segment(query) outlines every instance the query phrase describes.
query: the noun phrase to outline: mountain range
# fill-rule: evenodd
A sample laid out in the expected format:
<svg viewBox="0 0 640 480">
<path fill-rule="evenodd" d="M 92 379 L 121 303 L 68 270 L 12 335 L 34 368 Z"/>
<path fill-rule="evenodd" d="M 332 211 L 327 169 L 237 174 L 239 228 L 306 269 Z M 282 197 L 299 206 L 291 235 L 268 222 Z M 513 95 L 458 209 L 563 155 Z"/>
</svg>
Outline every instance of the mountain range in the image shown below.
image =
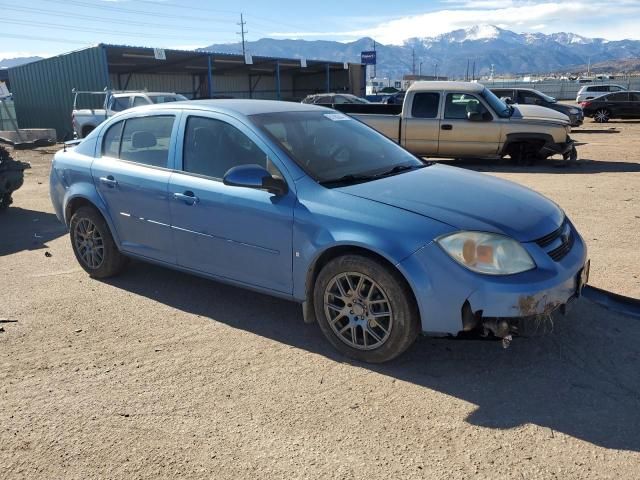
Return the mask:
<svg viewBox="0 0 640 480">
<path fill-rule="evenodd" d="M 636 59 L 640 56 L 640 40 L 609 41 L 602 38 L 588 38 L 572 33 L 525 33 L 521 34 L 491 25 L 476 25 L 469 28 L 455 30 L 435 37 L 413 38 L 407 40 L 401 45 L 385 45 L 376 43 L 378 64 L 376 76 L 397 78 L 414 71 L 414 60 L 416 74 L 456 77 L 465 76 L 469 60 L 469 75 L 472 75 L 474 61 L 476 76 L 489 74 L 492 66 L 496 75 L 574 71 L 578 66 L 612 61 Z M 373 39 L 366 37 L 350 42 L 294 40 L 265 38 L 245 44 L 247 49 L 253 55 L 359 62 L 361 51 L 373 49 Z M 210 45 L 202 50 L 224 53 L 238 53 L 243 50 L 240 43 Z"/>
<path fill-rule="evenodd" d="M 12 58 L 0 59 L 0 68 L 9 68 L 39 60 L 42 58 L 34 55 L 34 57 L 22 57 Z"/>
</svg>

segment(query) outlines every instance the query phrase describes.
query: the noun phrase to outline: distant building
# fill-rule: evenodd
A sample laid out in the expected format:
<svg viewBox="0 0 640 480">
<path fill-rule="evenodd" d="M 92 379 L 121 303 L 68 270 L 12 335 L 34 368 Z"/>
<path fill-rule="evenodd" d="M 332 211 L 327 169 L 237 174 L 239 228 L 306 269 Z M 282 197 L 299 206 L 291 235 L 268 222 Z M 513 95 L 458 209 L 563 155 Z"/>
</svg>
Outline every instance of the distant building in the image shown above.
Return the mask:
<svg viewBox="0 0 640 480">
<path fill-rule="evenodd" d="M 293 59 L 232 54 L 100 44 L 96 46 L 75 51 L 8 69 L 18 122 L 21 128 L 55 128 L 59 139 L 72 138 L 71 112 L 73 107 L 73 88 L 84 91 L 123 90 L 142 90 L 179 93 L 193 99 L 204 98 L 244 98 L 301 101 L 306 95 L 324 92 L 343 92 L 365 96 L 365 66 L 358 63 Z"/>
</svg>

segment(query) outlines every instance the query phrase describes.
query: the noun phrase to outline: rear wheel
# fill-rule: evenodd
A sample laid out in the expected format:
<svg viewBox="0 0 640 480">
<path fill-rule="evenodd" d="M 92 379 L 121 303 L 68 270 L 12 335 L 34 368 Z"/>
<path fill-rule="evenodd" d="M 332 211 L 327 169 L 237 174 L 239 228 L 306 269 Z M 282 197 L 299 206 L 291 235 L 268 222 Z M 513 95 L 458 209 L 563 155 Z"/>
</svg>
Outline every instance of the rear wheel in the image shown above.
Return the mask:
<svg viewBox="0 0 640 480">
<path fill-rule="evenodd" d="M 602 123 L 607 123 L 610 119 L 610 113 L 608 109 L 602 108 L 603 109 L 599 109 L 595 112 L 593 117 L 595 122 Z"/>
<path fill-rule="evenodd" d="M 314 289 L 314 304 L 316 317 L 323 333 L 333 346 L 345 355 L 366 362 L 379 363 L 391 360 L 404 352 L 412 345 L 420 331 L 419 315 L 411 291 L 402 277 L 379 261 L 361 255 L 348 255 L 332 260 L 325 266 L 317 277 Z"/>
<path fill-rule="evenodd" d="M 73 251 L 82 268 L 94 278 L 107 278 L 120 272 L 126 263 L 126 258 L 119 252 L 108 227 L 102 215 L 93 207 L 80 207 L 73 215 L 70 222 L 70 235 Z"/>
</svg>

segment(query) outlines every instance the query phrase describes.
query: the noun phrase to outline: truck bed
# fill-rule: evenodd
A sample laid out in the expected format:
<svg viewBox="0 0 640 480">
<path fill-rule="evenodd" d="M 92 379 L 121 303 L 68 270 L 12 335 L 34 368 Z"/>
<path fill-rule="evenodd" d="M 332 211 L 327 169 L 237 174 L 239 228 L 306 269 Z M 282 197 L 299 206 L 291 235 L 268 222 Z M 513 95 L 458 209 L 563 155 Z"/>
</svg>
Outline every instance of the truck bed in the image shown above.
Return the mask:
<svg viewBox="0 0 640 480">
<path fill-rule="evenodd" d="M 355 118 L 368 125 L 397 143 L 400 143 L 401 127 L 401 119 L 402 105 L 370 104 L 335 104 L 335 109 Z"/>
</svg>

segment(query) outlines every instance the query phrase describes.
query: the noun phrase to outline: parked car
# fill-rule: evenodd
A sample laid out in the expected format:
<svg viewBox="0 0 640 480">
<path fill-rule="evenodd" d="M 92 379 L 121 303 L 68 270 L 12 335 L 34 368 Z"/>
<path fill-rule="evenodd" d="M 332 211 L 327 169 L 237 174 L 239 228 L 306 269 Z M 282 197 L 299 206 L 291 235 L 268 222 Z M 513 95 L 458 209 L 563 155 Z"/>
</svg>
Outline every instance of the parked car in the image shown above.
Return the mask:
<svg viewBox="0 0 640 480">
<path fill-rule="evenodd" d="M 627 90 L 626 88 L 620 85 L 614 84 L 592 84 L 590 85 L 585 85 L 579 90 L 576 98 L 576 102 L 578 103 L 598 97 L 608 93 L 623 91 Z"/>
<path fill-rule="evenodd" d="M 508 105 L 481 84 L 469 82 L 430 81 L 414 83 L 408 90 L 400 114 L 394 109 L 398 106 L 390 105 L 388 113 L 382 111 L 381 105 L 334 105 L 335 109 L 347 113 L 372 127 L 419 156 L 432 157 L 462 158 L 466 157 L 495 159 L 508 156 L 520 162 L 546 158 L 556 154 L 562 155 L 567 159 L 578 159 L 574 144 L 569 135 L 571 129 L 568 117 L 560 112 L 535 105 Z"/>
<path fill-rule="evenodd" d="M 571 105 L 560 103 L 554 98 L 534 89 L 524 88 L 492 88 L 491 91 L 497 96 L 503 99 L 506 103 L 511 104 L 537 105 L 558 111 L 569 117 L 571 126 L 574 127 L 580 126 L 584 120 L 584 115 L 581 108 Z"/>
<path fill-rule="evenodd" d="M 463 331 L 490 332 L 508 342 L 513 332 L 535 322 L 578 296 L 588 276 L 587 250 L 581 237 L 561 208 L 541 195 L 509 181 L 419 159 L 366 125 L 334 110 L 313 105 L 257 100 L 218 100 L 149 106 L 123 112 L 106 121 L 76 146 L 54 155 L 50 177 L 50 194 L 57 217 L 69 227 L 71 245 L 79 264 L 95 279 L 116 275 L 125 265 L 125 257 L 133 257 L 299 302 L 306 322 L 317 320 L 327 340 L 343 354 L 368 362 L 386 362 L 408 349 L 420 332 L 451 336 Z"/>
<path fill-rule="evenodd" d="M 627 92 L 620 92 L 608 94 L 591 100 L 585 101 L 581 103 L 586 116 L 593 118 L 594 122 L 605 123 L 614 118 L 640 118 L 640 91 L 629 91 Z"/>
<path fill-rule="evenodd" d="M 381 102 L 385 104 L 402 105 L 406 94 L 407 93 L 403 91 L 388 95 L 388 96 Z"/>
<path fill-rule="evenodd" d="M 364 99 L 371 103 L 385 103 L 384 100 L 390 96 L 386 94 L 375 94 L 371 95 L 366 95 Z"/>
<path fill-rule="evenodd" d="M 300 103 L 311 104 L 325 105 L 342 104 L 366 104 L 370 103 L 369 101 L 351 94 L 333 93 L 324 93 L 320 94 L 309 95 Z"/>
<path fill-rule="evenodd" d="M 74 91 L 74 105 L 72 113 L 72 122 L 74 133 L 76 138 L 84 138 L 103 121 L 118 112 L 126 110 L 134 107 L 154 104 L 188 100 L 187 98 L 182 95 L 174 93 L 158 92 L 150 92 L 142 91 L 134 92 L 114 93 L 109 91 L 103 92 L 84 92 Z M 103 109 L 77 109 L 78 94 L 96 94 L 105 96 Z"/>
</svg>

